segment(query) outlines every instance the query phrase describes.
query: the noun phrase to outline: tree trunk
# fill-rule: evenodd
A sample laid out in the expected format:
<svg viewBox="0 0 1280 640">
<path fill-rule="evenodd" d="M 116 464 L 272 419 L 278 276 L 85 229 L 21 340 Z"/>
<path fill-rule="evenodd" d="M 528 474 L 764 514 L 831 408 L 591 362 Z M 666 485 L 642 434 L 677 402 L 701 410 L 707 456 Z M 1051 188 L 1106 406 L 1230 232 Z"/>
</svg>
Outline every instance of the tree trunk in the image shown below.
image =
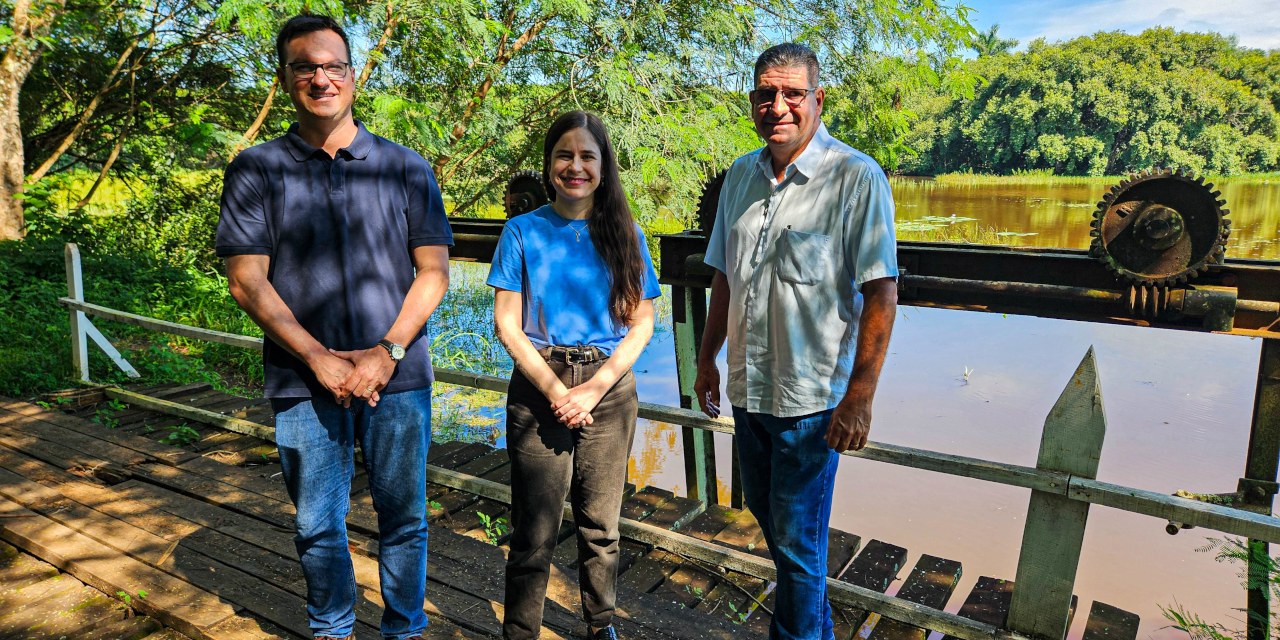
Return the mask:
<svg viewBox="0 0 1280 640">
<path fill-rule="evenodd" d="M 0 60 L 0 239 L 20 239 L 23 234 L 24 222 L 21 200 L 14 198 L 23 191 L 24 157 L 22 133 L 19 115 L 19 98 L 22 86 L 43 51 L 43 47 L 38 38 L 47 34 L 49 26 L 63 11 L 66 0 L 17 0 L 14 4 L 10 26 L 12 34 Z"/>
</svg>

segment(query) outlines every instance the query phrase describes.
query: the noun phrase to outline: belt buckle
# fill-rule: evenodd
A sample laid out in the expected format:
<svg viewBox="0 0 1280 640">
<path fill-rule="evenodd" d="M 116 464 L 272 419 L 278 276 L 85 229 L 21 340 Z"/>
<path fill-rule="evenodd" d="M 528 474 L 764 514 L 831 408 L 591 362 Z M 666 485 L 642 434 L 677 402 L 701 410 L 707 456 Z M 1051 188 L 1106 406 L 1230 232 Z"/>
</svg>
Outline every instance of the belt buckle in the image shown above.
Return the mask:
<svg viewBox="0 0 1280 640">
<path fill-rule="evenodd" d="M 586 363 L 587 355 L 585 352 L 577 350 L 566 351 L 566 359 L 569 364 L 577 364 Z"/>
</svg>

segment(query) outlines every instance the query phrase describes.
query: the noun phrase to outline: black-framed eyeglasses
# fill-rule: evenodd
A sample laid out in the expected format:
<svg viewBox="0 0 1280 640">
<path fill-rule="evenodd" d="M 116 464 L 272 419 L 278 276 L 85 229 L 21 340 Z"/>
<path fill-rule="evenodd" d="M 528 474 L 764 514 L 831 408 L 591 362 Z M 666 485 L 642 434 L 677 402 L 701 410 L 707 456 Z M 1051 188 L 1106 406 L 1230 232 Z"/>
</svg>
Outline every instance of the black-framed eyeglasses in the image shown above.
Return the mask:
<svg viewBox="0 0 1280 640">
<path fill-rule="evenodd" d="M 285 65 L 292 70 L 295 77 L 300 80 L 308 80 L 315 76 L 317 69 L 322 69 L 327 77 L 332 80 L 343 80 L 347 75 L 348 69 L 352 66 L 349 62 L 332 62 L 320 64 L 301 62 L 296 62 Z"/>
<path fill-rule="evenodd" d="M 801 105 L 808 94 L 817 90 L 816 88 L 800 89 L 775 89 L 767 88 L 765 89 L 756 89 L 749 92 L 749 97 L 752 105 L 756 107 L 768 106 L 774 104 L 779 93 L 781 93 L 785 102 L 791 107 L 797 107 Z"/>
</svg>

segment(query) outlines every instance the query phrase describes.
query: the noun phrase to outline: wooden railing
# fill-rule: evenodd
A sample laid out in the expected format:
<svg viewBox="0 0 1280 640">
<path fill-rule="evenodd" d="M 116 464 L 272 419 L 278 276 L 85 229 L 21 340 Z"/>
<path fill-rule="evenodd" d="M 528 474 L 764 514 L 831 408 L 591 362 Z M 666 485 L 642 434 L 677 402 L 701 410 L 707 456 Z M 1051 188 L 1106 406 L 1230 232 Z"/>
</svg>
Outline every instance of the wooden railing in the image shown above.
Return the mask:
<svg viewBox="0 0 1280 640">
<path fill-rule="evenodd" d="M 1280 543 L 1280 517 L 1098 481 L 1095 477 L 1107 428 L 1095 356 L 1091 347 L 1072 376 L 1045 421 L 1037 464 L 1031 467 L 875 442 L 858 451 L 841 452 L 846 456 L 1030 489 L 1031 493 L 1006 631 L 829 578 L 831 600 L 967 640 L 1018 637 L 1064 638 L 1070 615 L 1071 599 L 1089 508 L 1094 504 L 1266 542 Z M 58 300 L 72 314 L 72 353 L 82 379 L 88 381 L 87 338 L 93 338 L 126 373 L 132 368 L 89 321 L 86 314 L 163 333 L 261 351 L 263 340 L 159 320 L 87 303 L 83 298 L 78 253 L 74 245 L 67 245 L 68 296 Z M 762 559 L 628 520 L 623 533 L 641 541 L 764 579 L 774 579 L 773 566 Z M 712 432 L 734 433 L 733 422 L 727 419 L 712 419 L 697 411 L 640 402 L 639 417 Z M 508 487 L 452 471 L 432 468 L 431 481 L 501 501 L 510 501 Z M 434 370 L 438 382 L 505 393 L 508 379 L 442 368 Z M 265 427 L 179 406 L 189 418 L 206 421 L 226 429 L 273 440 L 275 434 Z M 147 408 L 169 403 L 121 390 L 112 390 L 108 395 Z"/>
</svg>

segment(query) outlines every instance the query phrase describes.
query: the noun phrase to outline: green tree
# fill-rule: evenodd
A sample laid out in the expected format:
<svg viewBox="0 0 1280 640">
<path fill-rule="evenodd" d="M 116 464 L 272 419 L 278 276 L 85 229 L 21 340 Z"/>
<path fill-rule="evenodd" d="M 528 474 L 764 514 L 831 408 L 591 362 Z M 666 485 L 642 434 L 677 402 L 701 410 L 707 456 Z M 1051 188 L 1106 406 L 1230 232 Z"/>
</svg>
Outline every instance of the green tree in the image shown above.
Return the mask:
<svg viewBox="0 0 1280 640">
<path fill-rule="evenodd" d="M 923 151 L 907 168 L 926 173 L 965 171 L 997 173 L 1049 169 L 1058 174 L 1113 175 L 1162 166 L 1181 166 L 1200 172 L 1227 174 L 1280 169 L 1280 117 L 1276 112 L 1280 73 L 1280 52 L 1265 53 L 1239 47 L 1234 39 L 1215 34 L 1182 34 L 1169 29 L 1151 29 L 1141 34 L 1101 33 L 1061 43 L 1032 42 L 1025 53 L 980 58 L 967 64 L 972 72 L 989 80 L 972 98 L 918 100 L 924 122 L 908 135 L 908 144 Z"/>
<path fill-rule="evenodd" d="M 432 158 L 440 182 L 459 212 L 496 195 L 496 188 L 516 169 L 538 167 L 541 133 L 557 114 L 576 107 L 599 112 L 613 130 L 629 191 L 642 214 L 656 216 L 663 208 L 686 221 L 704 179 L 758 143 L 751 129 L 745 96 L 755 56 L 774 41 L 795 40 L 810 44 L 824 60 L 824 82 L 842 96 L 839 135 L 867 146 L 876 156 L 893 158 L 906 128 L 892 124 L 901 118 L 892 95 L 873 85 L 888 72 L 905 84 L 939 83 L 939 69 L 954 68 L 972 33 L 965 8 L 920 0 L 905 5 L 874 0 L 797 0 L 765 6 L 750 2 L 665 0 L 637 5 L 606 0 L 515 0 L 496 6 L 457 0 L 427 5 L 373 5 L 362 20 L 377 37 L 379 64 L 369 78 L 360 104 L 362 116 Z"/>
<path fill-rule="evenodd" d="M 999 24 L 995 23 L 987 30 L 978 33 L 974 39 L 971 48 L 980 58 L 998 55 L 1007 53 L 1019 44 L 1019 40 L 1002 38 L 997 35 Z"/>
</svg>

